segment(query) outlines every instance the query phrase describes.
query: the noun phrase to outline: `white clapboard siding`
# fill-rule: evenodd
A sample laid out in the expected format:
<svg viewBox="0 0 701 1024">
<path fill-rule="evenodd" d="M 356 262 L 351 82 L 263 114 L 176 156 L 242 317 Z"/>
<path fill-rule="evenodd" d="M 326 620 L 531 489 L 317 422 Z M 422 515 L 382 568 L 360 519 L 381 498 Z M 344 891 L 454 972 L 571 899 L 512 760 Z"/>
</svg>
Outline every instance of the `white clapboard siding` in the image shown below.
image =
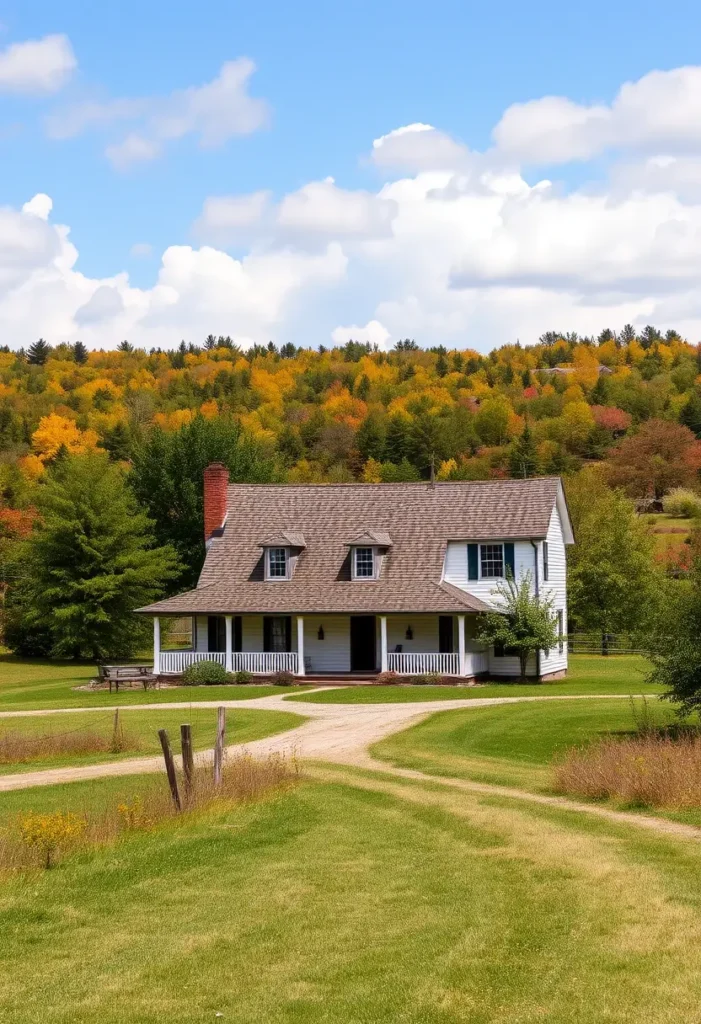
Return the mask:
<svg viewBox="0 0 701 1024">
<path fill-rule="evenodd" d="M 328 674 L 350 671 L 350 617 L 342 615 L 333 616 L 309 615 L 304 617 L 304 651 L 307 670 L 314 673 Z M 293 639 L 296 646 L 296 626 L 293 620 Z M 320 626 L 323 630 L 323 639 L 318 638 Z"/>
<path fill-rule="evenodd" d="M 566 552 L 560 516 L 556 507 L 552 514 L 547 537 L 548 544 L 549 580 L 542 583 L 542 592 L 552 597 L 554 611 L 562 610 L 563 629 L 566 634 L 567 628 L 566 558 Z M 562 644 L 562 651 L 557 644 L 547 655 L 541 655 L 541 674 L 565 671 L 568 665 L 568 651 L 565 637 Z"/>
</svg>

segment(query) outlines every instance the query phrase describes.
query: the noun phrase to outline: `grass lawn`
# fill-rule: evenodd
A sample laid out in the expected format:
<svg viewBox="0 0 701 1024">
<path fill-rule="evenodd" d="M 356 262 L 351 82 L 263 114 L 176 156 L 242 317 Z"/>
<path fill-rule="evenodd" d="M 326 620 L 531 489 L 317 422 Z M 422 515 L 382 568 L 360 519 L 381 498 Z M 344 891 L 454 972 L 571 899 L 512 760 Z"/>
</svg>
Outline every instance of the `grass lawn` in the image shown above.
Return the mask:
<svg viewBox="0 0 701 1024">
<path fill-rule="evenodd" d="M 661 688 L 644 682 L 650 664 L 643 657 L 635 655 L 627 656 L 571 655 L 569 673 L 566 679 L 552 683 L 528 684 L 494 682 L 471 686 L 356 686 L 305 695 L 292 696 L 291 700 L 318 703 L 376 703 L 539 695 L 629 694 L 658 693 Z"/>
<path fill-rule="evenodd" d="M 379 1024 L 388 1020 L 405 1024 L 536 1024 L 622 1024 L 696 1019 L 701 998 L 698 946 L 701 936 L 700 846 L 550 811 L 545 813 L 408 783 L 387 783 L 359 773 L 338 772 L 335 781 L 307 782 L 290 794 L 129 837 L 113 848 L 77 857 L 31 880 L 0 880 L 0 1020 L 16 1023 L 157 1024 L 169 1020 L 198 1024 L 218 1019 L 248 1024 Z M 0 816 L 21 809 L 78 808 L 97 799 L 131 797 L 142 782 L 137 777 L 1 795 Z"/>
<path fill-rule="evenodd" d="M 123 704 L 158 703 L 211 700 L 244 700 L 275 694 L 280 695 L 290 691 L 299 692 L 303 687 L 276 687 L 267 685 L 178 687 L 164 690 L 123 690 L 118 693 L 81 691 L 73 688 L 85 684 L 97 675 L 95 666 L 90 664 L 53 661 L 42 659 L 21 659 L 11 655 L 0 655 L 0 711 L 96 706 L 96 708 Z"/>
<path fill-rule="evenodd" d="M 77 755 L 64 755 L 25 762 L 16 765 L 0 763 L 0 774 L 37 770 L 62 766 L 105 762 L 160 753 L 161 749 L 157 734 L 158 728 L 168 729 L 173 747 L 179 749 L 180 739 L 179 726 L 184 723 L 191 723 L 195 749 L 211 748 L 214 744 L 217 711 L 199 707 L 195 704 L 188 710 L 173 710 L 166 707 L 159 711 L 137 710 L 119 712 L 121 725 L 125 733 L 139 740 L 138 749 L 128 749 L 120 753 L 103 752 Z M 97 710 L 94 714 L 82 713 L 8 719 L 0 719 L 0 735 L 9 732 L 34 735 L 50 732 L 55 734 L 88 731 L 110 737 L 113 730 L 114 712 Z M 237 709 L 227 710 L 227 744 L 248 742 L 296 727 L 304 721 L 304 717 L 286 712 Z"/>
</svg>

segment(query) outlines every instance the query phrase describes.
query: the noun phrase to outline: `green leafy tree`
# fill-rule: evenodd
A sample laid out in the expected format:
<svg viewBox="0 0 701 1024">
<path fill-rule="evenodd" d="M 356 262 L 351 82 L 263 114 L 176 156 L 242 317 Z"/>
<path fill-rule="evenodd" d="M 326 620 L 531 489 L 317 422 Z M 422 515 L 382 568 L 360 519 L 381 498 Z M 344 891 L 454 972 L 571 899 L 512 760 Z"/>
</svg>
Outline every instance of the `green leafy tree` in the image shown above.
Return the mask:
<svg viewBox="0 0 701 1024">
<path fill-rule="evenodd" d="M 531 573 L 524 573 L 518 581 L 509 578 L 495 588 L 494 593 L 497 602 L 503 607 L 503 611 L 486 613 L 478 619 L 477 636 L 478 642 L 511 652 L 519 658 L 521 681 L 525 680 L 528 658 L 542 650 L 546 655 L 558 642 L 557 622 L 553 610 L 553 600 L 549 595 L 537 596 L 533 590 Z"/>
<path fill-rule="evenodd" d="M 633 504 L 620 490 L 609 490 L 597 469 L 587 468 L 567 482 L 567 497 L 576 543 L 568 553 L 568 586 L 570 619 L 581 629 L 599 634 L 602 639 L 602 653 L 606 653 L 608 633 L 633 633 L 643 628 L 657 607 L 661 582 L 660 572 L 654 561 L 654 539 L 646 525 L 636 514 Z"/>
<path fill-rule="evenodd" d="M 40 338 L 29 347 L 27 354 L 27 362 L 32 365 L 44 365 L 51 351 L 51 347 L 44 339 Z"/>
<path fill-rule="evenodd" d="M 222 462 L 228 467 L 232 481 L 265 483 L 279 479 L 278 463 L 268 446 L 254 439 L 233 421 L 222 417 L 210 421 L 198 416 L 189 424 L 174 432 L 153 429 L 136 450 L 130 481 L 136 495 L 154 523 L 157 543 L 174 545 L 181 563 L 181 571 L 173 583 L 174 591 L 195 586 L 204 560 L 205 550 L 203 531 L 203 471 L 211 462 Z"/>
<path fill-rule="evenodd" d="M 32 535 L 21 547 L 19 560 L 24 568 L 20 602 L 14 609 L 26 630 L 49 634 L 51 655 L 61 657 L 89 657 L 95 659 L 133 655 L 143 643 L 149 624 L 134 614 L 134 609 L 157 599 L 177 572 L 177 556 L 172 546 L 155 546 L 153 526 L 127 485 L 123 469 L 111 463 L 104 452 L 64 457 L 55 467 L 45 485 L 39 489 L 37 499 L 38 522 Z M 7 640 L 12 641 L 12 628 Z"/>
<path fill-rule="evenodd" d="M 648 654 L 652 662 L 653 667 L 649 680 L 665 687 L 665 697 L 677 704 L 682 715 L 701 709 L 701 559 L 697 554 L 686 579 L 667 581 L 663 600 L 660 604 L 658 615 L 648 635 Z"/>
<path fill-rule="evenodd" d="M 680 412 L 679 417 L 680 423 L 692 431 L 698 438 L 701 437 L 701 395 L 697 390 L 693 390 Z"/>
</svg>

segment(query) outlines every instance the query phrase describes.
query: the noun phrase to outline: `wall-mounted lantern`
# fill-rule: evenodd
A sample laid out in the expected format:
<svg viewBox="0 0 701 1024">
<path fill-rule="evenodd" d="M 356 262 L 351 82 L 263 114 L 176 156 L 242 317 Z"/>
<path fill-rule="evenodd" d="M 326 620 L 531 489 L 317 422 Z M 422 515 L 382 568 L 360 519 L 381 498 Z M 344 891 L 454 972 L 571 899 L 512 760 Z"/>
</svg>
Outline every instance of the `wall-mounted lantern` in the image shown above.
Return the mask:
<svg viewBox="0 0 701 1024">
<path fill-rule="evenodd" d="M 322 641 L 325 639 L 325 635 L 323 625 L 320 625 L 318 629 L 317 636 L 318 640 Z"/>
<path fill-rule="evenodd" d="M 413 630 L 411 626 L 412 625 L 409 625 L 406 630 L 405 636 L 407 640 L 413 640 Z"/>
</svg>

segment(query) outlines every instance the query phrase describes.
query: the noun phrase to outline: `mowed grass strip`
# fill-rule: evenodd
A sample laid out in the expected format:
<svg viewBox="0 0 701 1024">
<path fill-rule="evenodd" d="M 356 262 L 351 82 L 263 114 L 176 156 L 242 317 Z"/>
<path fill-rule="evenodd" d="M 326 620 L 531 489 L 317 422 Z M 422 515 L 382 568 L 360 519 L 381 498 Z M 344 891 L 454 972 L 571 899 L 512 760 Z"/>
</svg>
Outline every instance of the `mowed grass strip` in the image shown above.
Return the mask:
<svg viewBox="0 0 701 1024">
<path fill-rule="evenodd" d="M 646 659 L 639 655 L 621 656 L 575 655 L 570 657 L 570 668 L 566 679 L 550 683 L 521 684 L 517 682 L 489 682 L 471 686 L 424 686 L 402 685 L 376 686 L 354 686 L 292 696 L 290 700 L 303 702 L 341 704 L 345 703 L 366 704 L 494 697 L 618 694 L 652 694 L 661 692 L 661 687 L 644 682 L 650 666 Z"/>
<path fill-rule="evenodd" d="M 116 761 L 131 757 L 155 755 L 161 752 L 157 731 L 163 727 L 169 731 L 172 745 L 178 750 L 180 739 L 180 724 L 191 723 L 194 747 L 197 751 L 214 746 L 217 712 L 213 709 L 199 708 L 195 705 L 190 709 L 170 709 L 166 706 L 161 710 L 120 710 L 119 723 L 127 742 L 121 752 L 106 751 L 64 754 L 16 763 L 0 763 L 0 775 L 59 767 Z M 6 735 L 34 737 L 50 734 L 79 739 L 86 734 L 97 734 L 110 740 L 114 727 L 114 711 L 97 711 L 93 713 L 80 713 L 0 719 L 0 738 Z M 249 742 L 297 727 L 305 721 L 303 716 L 286 712 L 251 710 L 235 708 L 227 710 L 226 745 Z"/>
<path fill-rule="evenodd" d="M 81 690 L 75 687 L 84 686 L 97 675 L 97 667 L 91 664 L 55 661 L 44 659 L 21 659 L 11 655 L 0 655 L 0 711 L 25 710 L 78 707 L 101 707 L 189 701 L 230 700 L 244 700 L 276 694 L 283 695 L 290 692 L 301 692 L 305 687 L 279 687 L 267 685 L 181 686 L 164 689 L 123 689 L 118 692 Z"/>
<path fill-rule="evenodd" d="M 630 835 L 631 830 L 573 825 L 563 816 L 531 815 L 526 808 L 495 807 L 466 795 L 344 773 L 334 782 L 307 782 L 286 795 L 135 835 L 106 850 L 80 855 L 28 881 L 0 881 L 0 1019 L 25 1024 L 50 1019 L 53 1024 L 155 1024 L 167 1020 L 210 1022 L 218 1014 L 239 1024 L 402 1022 L 406 1024 L 488 1024 L 499 1021 L 587 1024 L 695 1020 L 701 995 L 697 951 L 701 936 L 701 896 L 697 884 L 701 850 L 691 843 Z M 21 809 L 80 808 L 81 803 L 132 798 L 140 780 L 113 780 L 2 796 L 0 818 Z"/>
<path fill-rule="evenodd" d="M 440 712 L 410 728 L 395 734 L 373 746 L 373 755 L 404 767 L 412 768 L 432 774 L 464 778 L 546 792 L 553 792 L 552 763 L 569 749 L 609 736 L 633 736 L 636 731 L 636 724 L 645 716 L 651 724 L 666 725 L 676 721 L 672 705 L 653 697 L 644 700 L 631 698 L 572 701 L 548 701 L 469 708 Z"/>
</svg>

